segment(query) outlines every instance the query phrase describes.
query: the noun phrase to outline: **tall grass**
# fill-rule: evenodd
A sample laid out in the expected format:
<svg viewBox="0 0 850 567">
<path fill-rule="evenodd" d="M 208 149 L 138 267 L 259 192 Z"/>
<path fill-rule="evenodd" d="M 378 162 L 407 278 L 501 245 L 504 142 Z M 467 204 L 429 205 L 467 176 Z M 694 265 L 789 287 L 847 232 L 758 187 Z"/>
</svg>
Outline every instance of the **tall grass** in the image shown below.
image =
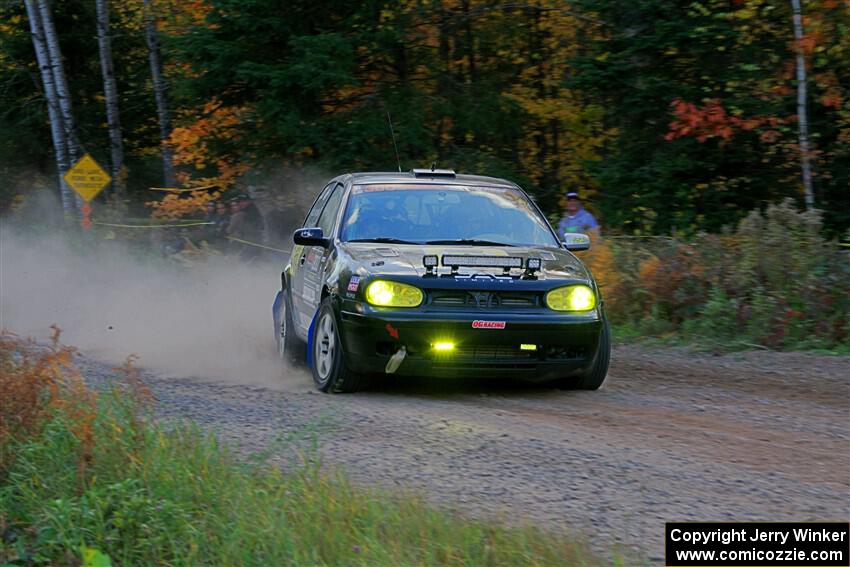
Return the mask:
<svg viewBox="0 0 850 567">
<path fill-rule="evenodd" d="M 788 200 L 751 213 L 737 225 L 721 234 L 700 234 L 690 239 L 672 238 L 610 238 L 596 243 L 587 257 L 588 263 L 599 280 L 609 313 L 617 329 L 630 336 L 666 336 L 682 341 L 736 347 L 759 346 L 776 349 L 828 349 L 850 353 L 850 253 L 823 238 L 820 212 L 798 212 L 792 201 Z"/>
<path fill-rule="evenodd" d="M 162 425 L 149 418 L 150 397 L 128 365 L 123 369 L 129 376 L 101 393 L 87 389 L 69 361 L 70 351 L 57 343 L 45 349 L 4 333 L 2 337 L 0 393 L 29 389 L 27 395 L 34 408 L 22 422 L 22 397 L 1 397 L 3 463 L 0 472 L 0 564 L 38 564 L 314 565 L 597 565 L 603 563 L 574 541 L 530 527 L 518 528 L 460 518 L 430 507 L 417 498 L 356 488 L 339 474 L 326 474 L 313 459 L 303 459 L 285 473 L 274 466 L 241 459 L 213 436 L 189 423 Z"/>
</svg>

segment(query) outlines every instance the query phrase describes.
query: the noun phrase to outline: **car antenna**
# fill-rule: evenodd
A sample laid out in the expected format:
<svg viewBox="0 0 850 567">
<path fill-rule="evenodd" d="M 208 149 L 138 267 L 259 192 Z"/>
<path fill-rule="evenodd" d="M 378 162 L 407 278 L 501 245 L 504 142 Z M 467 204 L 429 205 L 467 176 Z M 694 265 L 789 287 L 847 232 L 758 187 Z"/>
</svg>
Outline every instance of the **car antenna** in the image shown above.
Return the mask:
<svg viewBox="0 0 850 567">
<path fill-rule="evenodd" d="M 391 112 L 387 111 L 388 122 L 391 133 L 391 135 L 393 142 L 397 163 L 399 173 L 403 172 L 402 171 L 397 145 L 390 113 Z"/>
</svg>

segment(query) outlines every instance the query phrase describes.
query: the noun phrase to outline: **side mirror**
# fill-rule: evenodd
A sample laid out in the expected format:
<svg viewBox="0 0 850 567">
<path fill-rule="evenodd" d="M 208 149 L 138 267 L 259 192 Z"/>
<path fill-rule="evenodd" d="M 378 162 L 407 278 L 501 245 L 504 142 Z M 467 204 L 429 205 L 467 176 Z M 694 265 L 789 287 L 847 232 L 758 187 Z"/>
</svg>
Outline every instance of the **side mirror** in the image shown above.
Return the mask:
<svg viewBox="0 0 850 567">
<path fill-rule="evenodd" d="M 563 244 L 566 249 L 574 252 L 588 250 L 590 247 L 590 238 L 588 235 L 579 233 L 565 233 Z"/>
<path fill-rule="evenodd" d="M 318 227 L 311 228 L 302 228 L 295 231 L 293 235 L 294 244 L 308 246 L 318 246 L 326 248 L 330 245 L 330 239 L 324 237 L 323 229 Z"/>
</svg>

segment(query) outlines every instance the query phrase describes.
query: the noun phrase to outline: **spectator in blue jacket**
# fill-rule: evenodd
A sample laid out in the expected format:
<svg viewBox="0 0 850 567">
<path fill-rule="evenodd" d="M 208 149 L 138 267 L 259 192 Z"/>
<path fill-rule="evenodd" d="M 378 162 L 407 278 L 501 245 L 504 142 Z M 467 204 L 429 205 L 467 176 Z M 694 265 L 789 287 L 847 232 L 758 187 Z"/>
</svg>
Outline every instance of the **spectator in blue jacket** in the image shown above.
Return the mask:
<svg viewBox="0 0 850 567">
<path fill-rule="evenodd" d="M 599 226 L 594 216 L 583 207 L 579 196 L 577 192 L 567 192 L 567 200 L 566 215 L 558 222 L 557 232 L 562 239 L 566 233 L 592 233 L 599 235 Z"/>
</svg>

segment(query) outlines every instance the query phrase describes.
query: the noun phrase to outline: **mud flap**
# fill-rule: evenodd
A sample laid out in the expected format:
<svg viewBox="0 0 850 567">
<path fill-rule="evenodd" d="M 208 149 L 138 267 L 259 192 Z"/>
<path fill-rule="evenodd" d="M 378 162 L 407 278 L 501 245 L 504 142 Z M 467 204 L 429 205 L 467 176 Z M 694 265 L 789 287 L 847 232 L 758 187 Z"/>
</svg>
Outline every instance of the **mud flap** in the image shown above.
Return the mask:
<svg viewBox="0 0 850 567">
<path fill-rule="evenodd" d="M 316 321 L 317 316 L 319 311 L 317 310 L 312 319 L 308 330 L 308 334 L 305 361 L 307 368 L 312 369 L 313 342 L 314 328 Z"/>
<path fill-rule="evenodd" d="M 272 311 L 273 320 L 274 328 L 274 334 L 275 342 L 276 344 L 279 338 L 280 328 L 280 309 L 281 303 L 283 299 L 283 290 L 278 291 L 273 304 Z"/>
</svg>

